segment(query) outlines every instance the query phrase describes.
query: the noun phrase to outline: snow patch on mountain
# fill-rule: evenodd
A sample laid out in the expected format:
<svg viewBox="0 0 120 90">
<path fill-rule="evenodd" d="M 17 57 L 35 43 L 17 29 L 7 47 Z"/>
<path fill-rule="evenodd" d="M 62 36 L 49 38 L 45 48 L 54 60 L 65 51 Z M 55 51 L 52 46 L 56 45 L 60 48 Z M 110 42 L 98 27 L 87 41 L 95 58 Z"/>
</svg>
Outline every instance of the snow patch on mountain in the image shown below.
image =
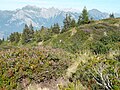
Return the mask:
<svg viewBox="0 0 120 90">
<path fill-rule="evenodd" d="M 65 8 L 60 10 L 63 10 L 61 11 L 68 12 L 74 12 L 72 13 L 78 12 L 76 13 L 80 12 L 80 10 L 71 8 Z"/>
</svg>

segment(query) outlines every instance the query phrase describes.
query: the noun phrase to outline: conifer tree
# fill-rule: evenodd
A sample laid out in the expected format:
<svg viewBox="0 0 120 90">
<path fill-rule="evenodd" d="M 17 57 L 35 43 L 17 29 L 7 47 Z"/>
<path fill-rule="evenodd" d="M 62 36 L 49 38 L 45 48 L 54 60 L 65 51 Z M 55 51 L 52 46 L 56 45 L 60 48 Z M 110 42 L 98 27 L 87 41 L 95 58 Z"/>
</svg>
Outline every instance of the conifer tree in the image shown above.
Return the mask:
<svg viewBox="0 0 120 90">
<path fill-rule="evenodd" d="M 47 28 L 43 26 L 42 26 L 40 30 L 38 30 L 35 34 L 35 38 L 37 42 L 40 42 L 45 41 L 50 39 L 52 35 L 52 30 L 50 30 Z"/>
<path fill-rule="evenodd" d="M 45 31 L 46 31 L 44 26 L 41 26 L 41 28 L 38 32 L 37 37 L 37 42 L 39 42 L 44 41 L 44 37 Z"/>
<path fill-rule="evenodd" d="M 66 18 L 64 19 L 63 24 L 64 24 L 62 32 L 66 32 L 71 26 L 71 20 L 72 22 L 71 15 L 66 14 Z"/>
<path fill-rule="evenodd" d="M 56 34 L 59 34 L 60 32 L 60 27 L 58 23 L 54 24 L 54 26 L 52 28 L 52 32 Z"/>
<path fill-rule="evenodd" d="M 15 43 L 17 43 L 21 40 L 20 39 L 21 34 L 17 32 L 15 32 Z"/>
<path fill-rule="evenodd" d="M 32 23 L 29 25 L 30 34 L 30 38 L 34 38 L 34 31 Z"/>
<path fill-rule="evenodd" d="M 27 25 L 26 24 L 22 34 L 22 44 L 24 44 L 28 42 L 29 36 L 28 35 L 29 29 Z"/>
<path fill-rule="evenodd" d="M 27 27 L 29 26 L 25 24 L 25 27 L 22 34 L 22 43 L 24 44 L 29 42 L 32 41 L 34 35 L 34 31 L 32 27 L 32 26 Z M 29 28 L 30 27 L 32 28 Z"/>
<path fill-rule="evenodd" d="M 109 15 L 110 18 L 114 18 L 114 14 L 113 13 Z"/>
<path fill-rule="evenodd" d="M 78 21 L 78 25 L 83 24 L 88 24 L 89 20 L 88 11 L 87 13 L 87 8 L 85 6 L 84 8 L 81 15 L 79 17 Z"/>
<path fill-rule="evenodd" d="M 29 29 L 32 30 L 33 30 L 33 27 L 32 22 L 29 26 Z"/>
<path fill-rule="evenodd" d="M 76 22 L 74 18 L 73 18 L 71 22 L 71 27 L 75 27 L 76 26 Z"/>
<path fill-rule="evenodd" d="M 5 40 L 3 37 L 2 41 L 4 42 Z"/>
<path fill-rule="evenodd" d="M 0 39 L 0 45 L 1 45 L 3 41 Z"/>
<path fill-rule="evenodd" d="M 18 32 L 14 32 L 13 34 L 12 32 L 8 39 L 11 41 L 9 42 L 13 42 L 18 43 L 20 40 L 20 34 Z"/>
<path fill-rule="evenodd" d="M 44 31 L 46 29 L 44 28 L 46 27 L 42 26 L 40 31 Z"/>
</svg>

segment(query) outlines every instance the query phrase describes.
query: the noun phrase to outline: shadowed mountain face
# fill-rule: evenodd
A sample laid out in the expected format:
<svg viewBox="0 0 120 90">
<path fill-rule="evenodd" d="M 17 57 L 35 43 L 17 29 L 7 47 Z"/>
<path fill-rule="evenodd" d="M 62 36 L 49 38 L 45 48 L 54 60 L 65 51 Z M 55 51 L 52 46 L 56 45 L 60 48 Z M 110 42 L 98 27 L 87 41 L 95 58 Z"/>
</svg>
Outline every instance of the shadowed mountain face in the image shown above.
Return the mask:
<svg viewBox="0 0 120 90">
<path fill-rule="evenodd" d="M 4 37 L 6 38 L 10 33 L 15 32 L 21 32 L 23 28 L 25 23 L 29 25 L 31 23 L 32 23 L 35 29 L 39 29 L 42 26 L 49 27 L 55 23 L 59 23 L 62 27 L 63 21 L 64 17 L 65 19 L 66 14 L 71 14 L 71 16 L 77 20 L 80 14 L 80 12 L 74 12 L 69 10 L 67 11 L 60 10 L 53 7 L 51 8 L 39 8 L 35 6 L 26 6 L 21 9 L 17 9 L 14 11 L 0 11 L 0 38 Z M 108 14 L 106 13 L 101 12 L 95 9 L 91 9 L 93 10 L 89 10 L 89 16 L 96 20 L 103 19 L 108 17 Z M 118 18 L 120 15 L 118 14 L 117 15 Z"/>
</svg>

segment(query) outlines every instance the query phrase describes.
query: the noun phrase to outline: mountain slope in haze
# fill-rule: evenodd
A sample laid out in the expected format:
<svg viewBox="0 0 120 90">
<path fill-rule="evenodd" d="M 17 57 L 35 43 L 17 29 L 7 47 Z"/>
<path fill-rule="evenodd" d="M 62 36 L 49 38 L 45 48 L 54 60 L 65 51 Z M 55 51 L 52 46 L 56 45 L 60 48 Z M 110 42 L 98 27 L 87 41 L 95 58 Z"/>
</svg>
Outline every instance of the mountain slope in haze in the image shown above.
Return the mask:
<svg viewBox="0 0 120 90">
<path fill-rule="evenodd" d="M 62 25 L 62 22 L 65 17 L 67 13 L 72 15 L 74 18 L 78 18 L 79 14 L 80 13 L 65 12 L 58 9 L 51 7 L 53 8 L 47 8 L 49 9 L 44 8 L 40 8 L 33 6 L 28 6 L 24 7 L 22 9 L 18 9 L 14 11 L 0 11 L 0 32 L 1 34 L 4 33 L 3 37 L 4 35 L 4 37 L 8 36 L 11 32 L 21 32 L 25 24 L 26 24 L 30 25 L 28 24 L 32 23 L 36 30 L 37 27 L 37 29 L 41 27 L 42 26 L 49 27 L 55 23 L 60 23 L 58 24 Z"/>
<path fill-rule="evenodd" d="M 65 18 L 66 14 L 71 14 L 71 16 L 77 20 L 80 14 L 81 13 L 76 11 L 74 12 L 70 10 L 60 10 L 53 7 L 51 8 L 41 8 L 34 6 L 28 6 L 30 5 L 26 6 L 21 9 L 17 9 L 14 11 L 0 11 L 0 33 L 1 37 L 0 38 L 3 37 L 7 37 L 10 33 L 15 32 L 21 32 L 24 26 L 24 24 L 28 24 L 28 26 L 31 22 L 36 30 L 37 29 L 41 27 L 42 26 L 49 27 L 55 23 L 59 23 L 61 26 L 63 23 L 63 19 Z M 106 13 L 101 12 L 95 9 L 89 11 L 89 16 L 96 20 L 103 19 L 108 17 L 108 14 Z M 118 14 L 117 14 L 118 18 L 120 15 Z"/>
<path fill-rule="evenodd" d="M 91 9 L 93 10 L 89 10 L 89 16 L 96 20 L 103 19 L 107 18 L 109 16 L 108 13 L 104 13 L 103 11 L 103 13 L 96 9 Z"/>
</svg>

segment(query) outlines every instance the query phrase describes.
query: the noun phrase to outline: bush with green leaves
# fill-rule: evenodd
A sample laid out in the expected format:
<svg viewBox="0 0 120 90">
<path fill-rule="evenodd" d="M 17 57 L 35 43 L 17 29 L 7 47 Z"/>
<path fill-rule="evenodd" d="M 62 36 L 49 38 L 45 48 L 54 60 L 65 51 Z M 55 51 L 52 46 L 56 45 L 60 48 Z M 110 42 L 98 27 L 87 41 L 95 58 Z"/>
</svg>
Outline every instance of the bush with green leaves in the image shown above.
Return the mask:
<svg viewBox="0 0 120 90">
<path fill-rule="evenodd" d="M 115 60 L 111 60 L 104 58 L 107 56 L 97 55 L 99 56 L 94 56 L 94 58 L 89 60 L 87 60 L 89 61 L 85 63 L 81 63 L 78 68 L 76 72 L 76 73 L 73 74 L 72 77 L 71 76 L 73 82 L 76 82 L 76 80 L 79 80 L 83 86 L 90 88 L 90 90 L 102 90 L 100 89 L 105 90 L 119 90 L 120 86 L 120 62 L 118 60 L 114 59 Z M 71 88 L 70 90 L 72 90 Z"/>
</svg>

